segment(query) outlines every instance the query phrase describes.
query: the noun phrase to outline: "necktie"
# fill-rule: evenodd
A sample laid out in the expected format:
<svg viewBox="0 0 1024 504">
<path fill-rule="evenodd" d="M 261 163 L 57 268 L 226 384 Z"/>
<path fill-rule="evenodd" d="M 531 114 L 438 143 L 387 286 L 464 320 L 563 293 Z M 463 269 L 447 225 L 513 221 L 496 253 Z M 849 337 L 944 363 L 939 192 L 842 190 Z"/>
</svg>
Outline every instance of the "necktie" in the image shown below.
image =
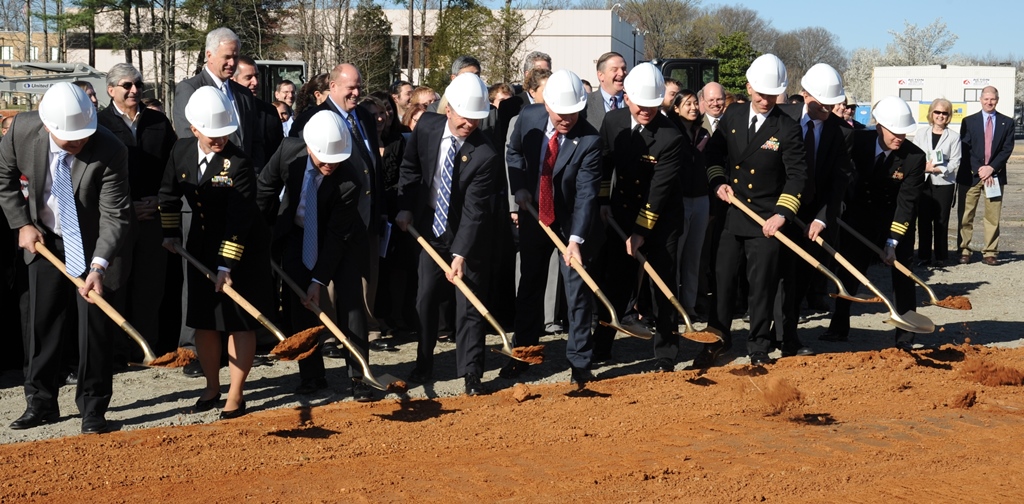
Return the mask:
<svg viewBox="0 0 1024 504">
<path fill-rule="evenodd" d="M 552 135 L 548 143 L 542 166 L 538 199 L 539 213 L 539 220 L 544 224 L 549 226 L 554 222 L 555 218 L 553 199 L 553 186 L 552 179 L 553 169 L 558 153 L 559 146 L 558 141 L 558 133 L 556 130 Z"/>
<path fill-rule="evenodd" d="M 994 131 L 994 113 L 988 116 L 985 127 L 985 163 L 987 166 L 991 158 L 991 154 Z"/>
<path fill-rule="evenodd" d="M 59 156 L 52 188 L 58 199 L 59 217 L 65 254 L 66 271 L 70 276 L 79 277 L 85 272 L 86 267 L 82 240 L 69 165 L 66 152 L 62 152 Z"/>
<path fill-rule="evenodd" d="M 885 152 L 883 152 L 877 155 L 874 166 L 875 173 L 883 169 L 884 169 L 886 157 Z"/>
<path fill-rule="evenodd" d="M 807 123 L 807 131 L 804 139 L 805 149 L 805 157 L 807 165 L 807 179 L 803 193 L 804 199 L 808 201 L 812 201 L 815 191 L 814 178 L 816 167 L 816 162 L 815 123 L 810 119 Z"/>
<path fill-rule="evenodd" d="M 304 266 L 308 269 L 312 270 L 316 263 L 318 255 L 317 243 L 318 239 L 317 204 L 317 196 L 318 188 L 316 182 L 319 174 L 315 167 L 311 167 L 306 173 L 303 202 L 304 200 L 304 224 L 302 258 Z"/>
<path fill-rule="evenodd" d="M 719 120 L 718 118 L 713 118 L 715 119 L 711 119 L 711 134 L 715 134 L 714 133 L 717 129 L 718 124 Z"/>
<path fill-rule="evenodd" d="M 200 160 L 198 167 L 199 178 L 201 179 L 202 178 L 204 174 L 208 164 L 208 160 L 204 156 L 204 158 Z"/>
<path fill-rule="evenodd" d="M 615 110 L 618 108 L 617 105 L 617 98 L 614 96 L 610 98 L 609 110 Z"/>
<path fill-rule="evenodd" d="M 365 148 L 363 139 L 361 133 L 357 124 L 355 120 L 355 114 L 354 110 L 347 114 L 347 120 L 354 139 L 357 146 L 361 149 Z"/>
<path fill-rule="evenodd" d="M 439 237 L 443 234 L 447 227 L 447 222 L 450 200 L 454 159 L 457 151 L 456 141 L 453 136 L 450 140 L 450 146 L 445 159 L 442 165 L 441 180 L 441 184 L 438 190 L 433 225 L 432 227 L 435 237 Z"/>
<path fill-rule="evenodd" d="M 757 121 L 757 117 L 755 114 L 751 120 L 748 132 L 748 143 L 752 141 L 757 131 L 756 127 Z"/>
</svg>

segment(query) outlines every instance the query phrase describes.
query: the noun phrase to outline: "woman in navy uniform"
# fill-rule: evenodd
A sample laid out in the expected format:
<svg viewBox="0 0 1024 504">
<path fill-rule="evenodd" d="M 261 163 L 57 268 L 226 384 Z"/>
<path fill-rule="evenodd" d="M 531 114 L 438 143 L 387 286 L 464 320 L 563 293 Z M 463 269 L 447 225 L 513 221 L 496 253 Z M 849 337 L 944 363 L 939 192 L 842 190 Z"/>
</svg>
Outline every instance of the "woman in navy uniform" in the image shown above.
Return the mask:
<svg viewBox="0 0 1024 504">
<path fill-rule="evenodd" d="M 181 196 L 186 198 L 192 211 L 186 250 L 207 267 L 217 269 L 216 284 L 212 285 L 196 268 L 188 268 L 188 296 L 186 324 L 196 330 L 196 350 L 208 386 L 195 404 L 195 411 L 206 411 L 214 408 L 220 401 L 219 367 L 221 356 L 221 335 L 228 334 L 230 387 L 221 418 L 234 418 L 245 413 L 243 386 L 253 361 L 256 343 L 255 332 L 258 322 L 246 313 L 221 291 L 225 284 L 231 286 L 261 311 L 268 312 L 272 305 L 271 293 L 269 231 L 259 213 L 255 198 L 255 178 L 249 158 L 227 138 L 238 126 L 232 106 L 215 87 L 199 88 L 190 99 L 185 111 L 195 137 L 180 139 L 175 144 L 166 168 L 160 192 L 160 208 L 165 247 L 172 250 L 181 238 Z"/>
</svg>

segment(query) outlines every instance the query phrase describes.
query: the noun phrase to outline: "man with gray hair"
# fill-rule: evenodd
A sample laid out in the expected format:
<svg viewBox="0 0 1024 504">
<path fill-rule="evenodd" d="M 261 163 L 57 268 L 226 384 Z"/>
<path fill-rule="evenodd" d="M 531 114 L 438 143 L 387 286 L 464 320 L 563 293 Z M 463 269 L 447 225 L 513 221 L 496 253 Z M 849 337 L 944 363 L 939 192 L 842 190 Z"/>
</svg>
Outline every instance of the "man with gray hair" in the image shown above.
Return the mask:
<svg viewBox="0 0 1024 504">
<path fill-rule="evenodd" d="M 177 138 L 169 120 L 162 113 L 142 107 L 141 103 L 144 87 L 142 74 L 129 63 L 118 63 L 108 71 L 106 81 L 106 91 L 111 99 L 110 105 L 98 113 L 98 123 L 112 132 L 128 149 L 128 175 L 135 218 L 134 231 L 122 251 L 122 255 L 131 258 L 132 268 L 125 286 L 125 314 L 130 323 L 148 338 L 150 345 L 162 352 L 171 351 L 177 343 L 176 335 L 169 348 L 162 348 L 158 341 L 162 327 L 159 317 L 164 291 L 168 254 L 162 246 L 163 235 L 158 210 L 158 194 L 164 171 L 171 149 Z M 115 345 L 115 365 L 140 361 L 142 356 L 138 349 L 129 347 L 127 338 L 120 338 L 121 345 Z M 177 292 L 170 295 L 180 297 L 180 281 Z"/>
<path fill-rule="evenodd" d="M 452 64 L 450 77 L 453 81 L 460 73 L 470 72 L 479 76 L 482 70 L 482 65 L 478 59 L 469 55 L 461 55 L 454 60 Z"/>
<path fill-rule="evenodd" d="M 724 88 L 720 83 L 714 82 L 709 82 L 703 87 L 699 93 L 700 106 L 701 110 L 704 115 L 704 122 L 703 127 L 713 134 L 717 130 L 718 124 L 725 110 L 725 92 Z"/>
<path fill-rule="evenodd" d="M 530 71 L 536 68 L 543 68 L 548 70 L 552 70 L 552 64 L 550 55 L 540 51 L 533 51 L 528 53 L 524 59 L 523 66 L 524 82 Z"/>
</svg>

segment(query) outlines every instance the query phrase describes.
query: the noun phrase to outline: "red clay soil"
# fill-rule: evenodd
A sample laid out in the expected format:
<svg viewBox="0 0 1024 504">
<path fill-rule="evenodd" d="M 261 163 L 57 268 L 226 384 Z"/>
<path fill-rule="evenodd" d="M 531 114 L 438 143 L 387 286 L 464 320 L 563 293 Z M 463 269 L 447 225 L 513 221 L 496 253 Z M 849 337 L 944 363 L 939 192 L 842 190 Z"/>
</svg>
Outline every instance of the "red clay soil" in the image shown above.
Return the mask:
<svg viewBox="0 0 1024 504">
<path fill-rule="evenodd" d="M 962 296 L 952 296 L 952 295 L 936 302 L 936 305 L 947 308 L 962 310 L 970 310 L 973 308 L 969 298 Z"/>
<path fill-rule="evenodd" d="M 196 359 L 195 353 L 189 349 L 178 347 L 180 348 L 156 358 L 146 365 L 153 367 L 177 368 L 186 366 L 191 362 Z"/>
<path fill-rule="evenodd" d="M 272 349 L 271 353 L 284 361 L 299 360 L 306 358 L 314 352 L 319 339 L 320 332 L 326 330 L 326 326 L 320 325 L 309 328 L 293 335 L 280 342 Z"/>
<path fill-rule="evenodd" d="M 513 348 L 513 358 L 529 364 L 542 364 L 544 361 L 544 345 L 533 345 L 535 346 L 517 347 Z"/>
<path fill-rule="evenodd" d="M 991 349 L 963 345 L 906 354 L 895 350 L 787 358 L 774 365 L 632 375 L 593 382 L 582 392 L 567 383 L 519 385 L 481 397 L 336 403 L 321 407 L 254 412 L 239 419 L 201 425 L 133 431 L 0 446 L 0 502 L 86 503 L 91 502 L 455 502 L 1021 502 L 1024 490 L 1024 387 L 986 385 L 982 375 L 1017 370 L 1024 358 L 1024 349 Z"/>
</svg>

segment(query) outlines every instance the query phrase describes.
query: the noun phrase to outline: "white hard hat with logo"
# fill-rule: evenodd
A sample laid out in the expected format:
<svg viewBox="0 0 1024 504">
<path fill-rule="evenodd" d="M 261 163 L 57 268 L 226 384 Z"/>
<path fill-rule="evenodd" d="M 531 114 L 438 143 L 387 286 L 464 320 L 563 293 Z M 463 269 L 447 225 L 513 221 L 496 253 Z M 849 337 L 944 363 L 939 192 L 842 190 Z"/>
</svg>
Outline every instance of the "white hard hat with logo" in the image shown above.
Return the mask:
<svg viewBox="0 0 1024 504">
<path fill-rule="evenodd" d="M 816 100 L 821 103 L 827 105 L 834 105 L 840 103 L 844 103 L 846 99 L 842 79 L 840 75 L 834 68 L 827 64 L 823 63 L 818 63 L 811 67 L 801 79 L 801 87 Z"/>
<path fill-rule="evenodd" d="M 53 136 L 64 141 L 76 141 L 90 136 L 97 130 L 97 113 L 96 108 L 82 89 L 69 82 L 59 82 L 48 89 L 40 102 L 38 111 L 40 119 Z"/>
<path fill-rule="evenodd" d="M 909 105 L 903 99 L 893 96 L 889 96 L 880 100 L 875 106 L 872 111 L 872 115 L 877 123 L 895 134 L 909 134 L 915 132 L 917 128 L 917 122 Z"/>
<path fill-rule="evenodd" d="M 547 80 L 543 93 L 544 102 L 555 114 L 570 114 L 578 112 L 585 108 L 587 100 L 587 95 L 580 78 L 571 71 L 562 69 L 555 72 Z"/>
<path fill-rule="evenodd" d="M 308 148 L 319 161 L 326 163 L 340 163 L 351 156 L 351 135 L 347 125 L 340 115 L 328 110 L 323 110 L 316 113 L 306 124 L 302 132 L 303 138 Z"/>
<path fill-rule="evenodd" d="M 483 119 L 488 116 L 490 109 L 487 85 L 475 74 L 466 72 L 453 79 L 445 91 L 444 96 L 449 105 L 460 117 L 471 119 Z"/>
<path fill-rule="evenodd" d="M 659 69 L 650 63 L 641 63 L 633 68 L 624 79 L 624 89 L 630 101 L 642 107 L 660 107 L 664 101 L 665 87 L 664 77 Z"/>
<path fill-rule="evenodd" d="M 192 94 L 185 108 L 185 116 L 189 123 L 205 136 L 212 138 L 218 138 L 227 136 L 235 132 L 239 126 L 234 112 L 234 108 L 225 95 L 214 86 L 204 86 L 199 88 Z"/>
<path fill-rule="evenodd" d="M 758 93 L 768 95 L 779 95 L 785 92 L 788 82 L 788 77 L 785 64 L 774 54 L 767 53 L 760 56 L 753 61 L 746 72 L 746 77 L 752 88 Z"/>
</svg>

